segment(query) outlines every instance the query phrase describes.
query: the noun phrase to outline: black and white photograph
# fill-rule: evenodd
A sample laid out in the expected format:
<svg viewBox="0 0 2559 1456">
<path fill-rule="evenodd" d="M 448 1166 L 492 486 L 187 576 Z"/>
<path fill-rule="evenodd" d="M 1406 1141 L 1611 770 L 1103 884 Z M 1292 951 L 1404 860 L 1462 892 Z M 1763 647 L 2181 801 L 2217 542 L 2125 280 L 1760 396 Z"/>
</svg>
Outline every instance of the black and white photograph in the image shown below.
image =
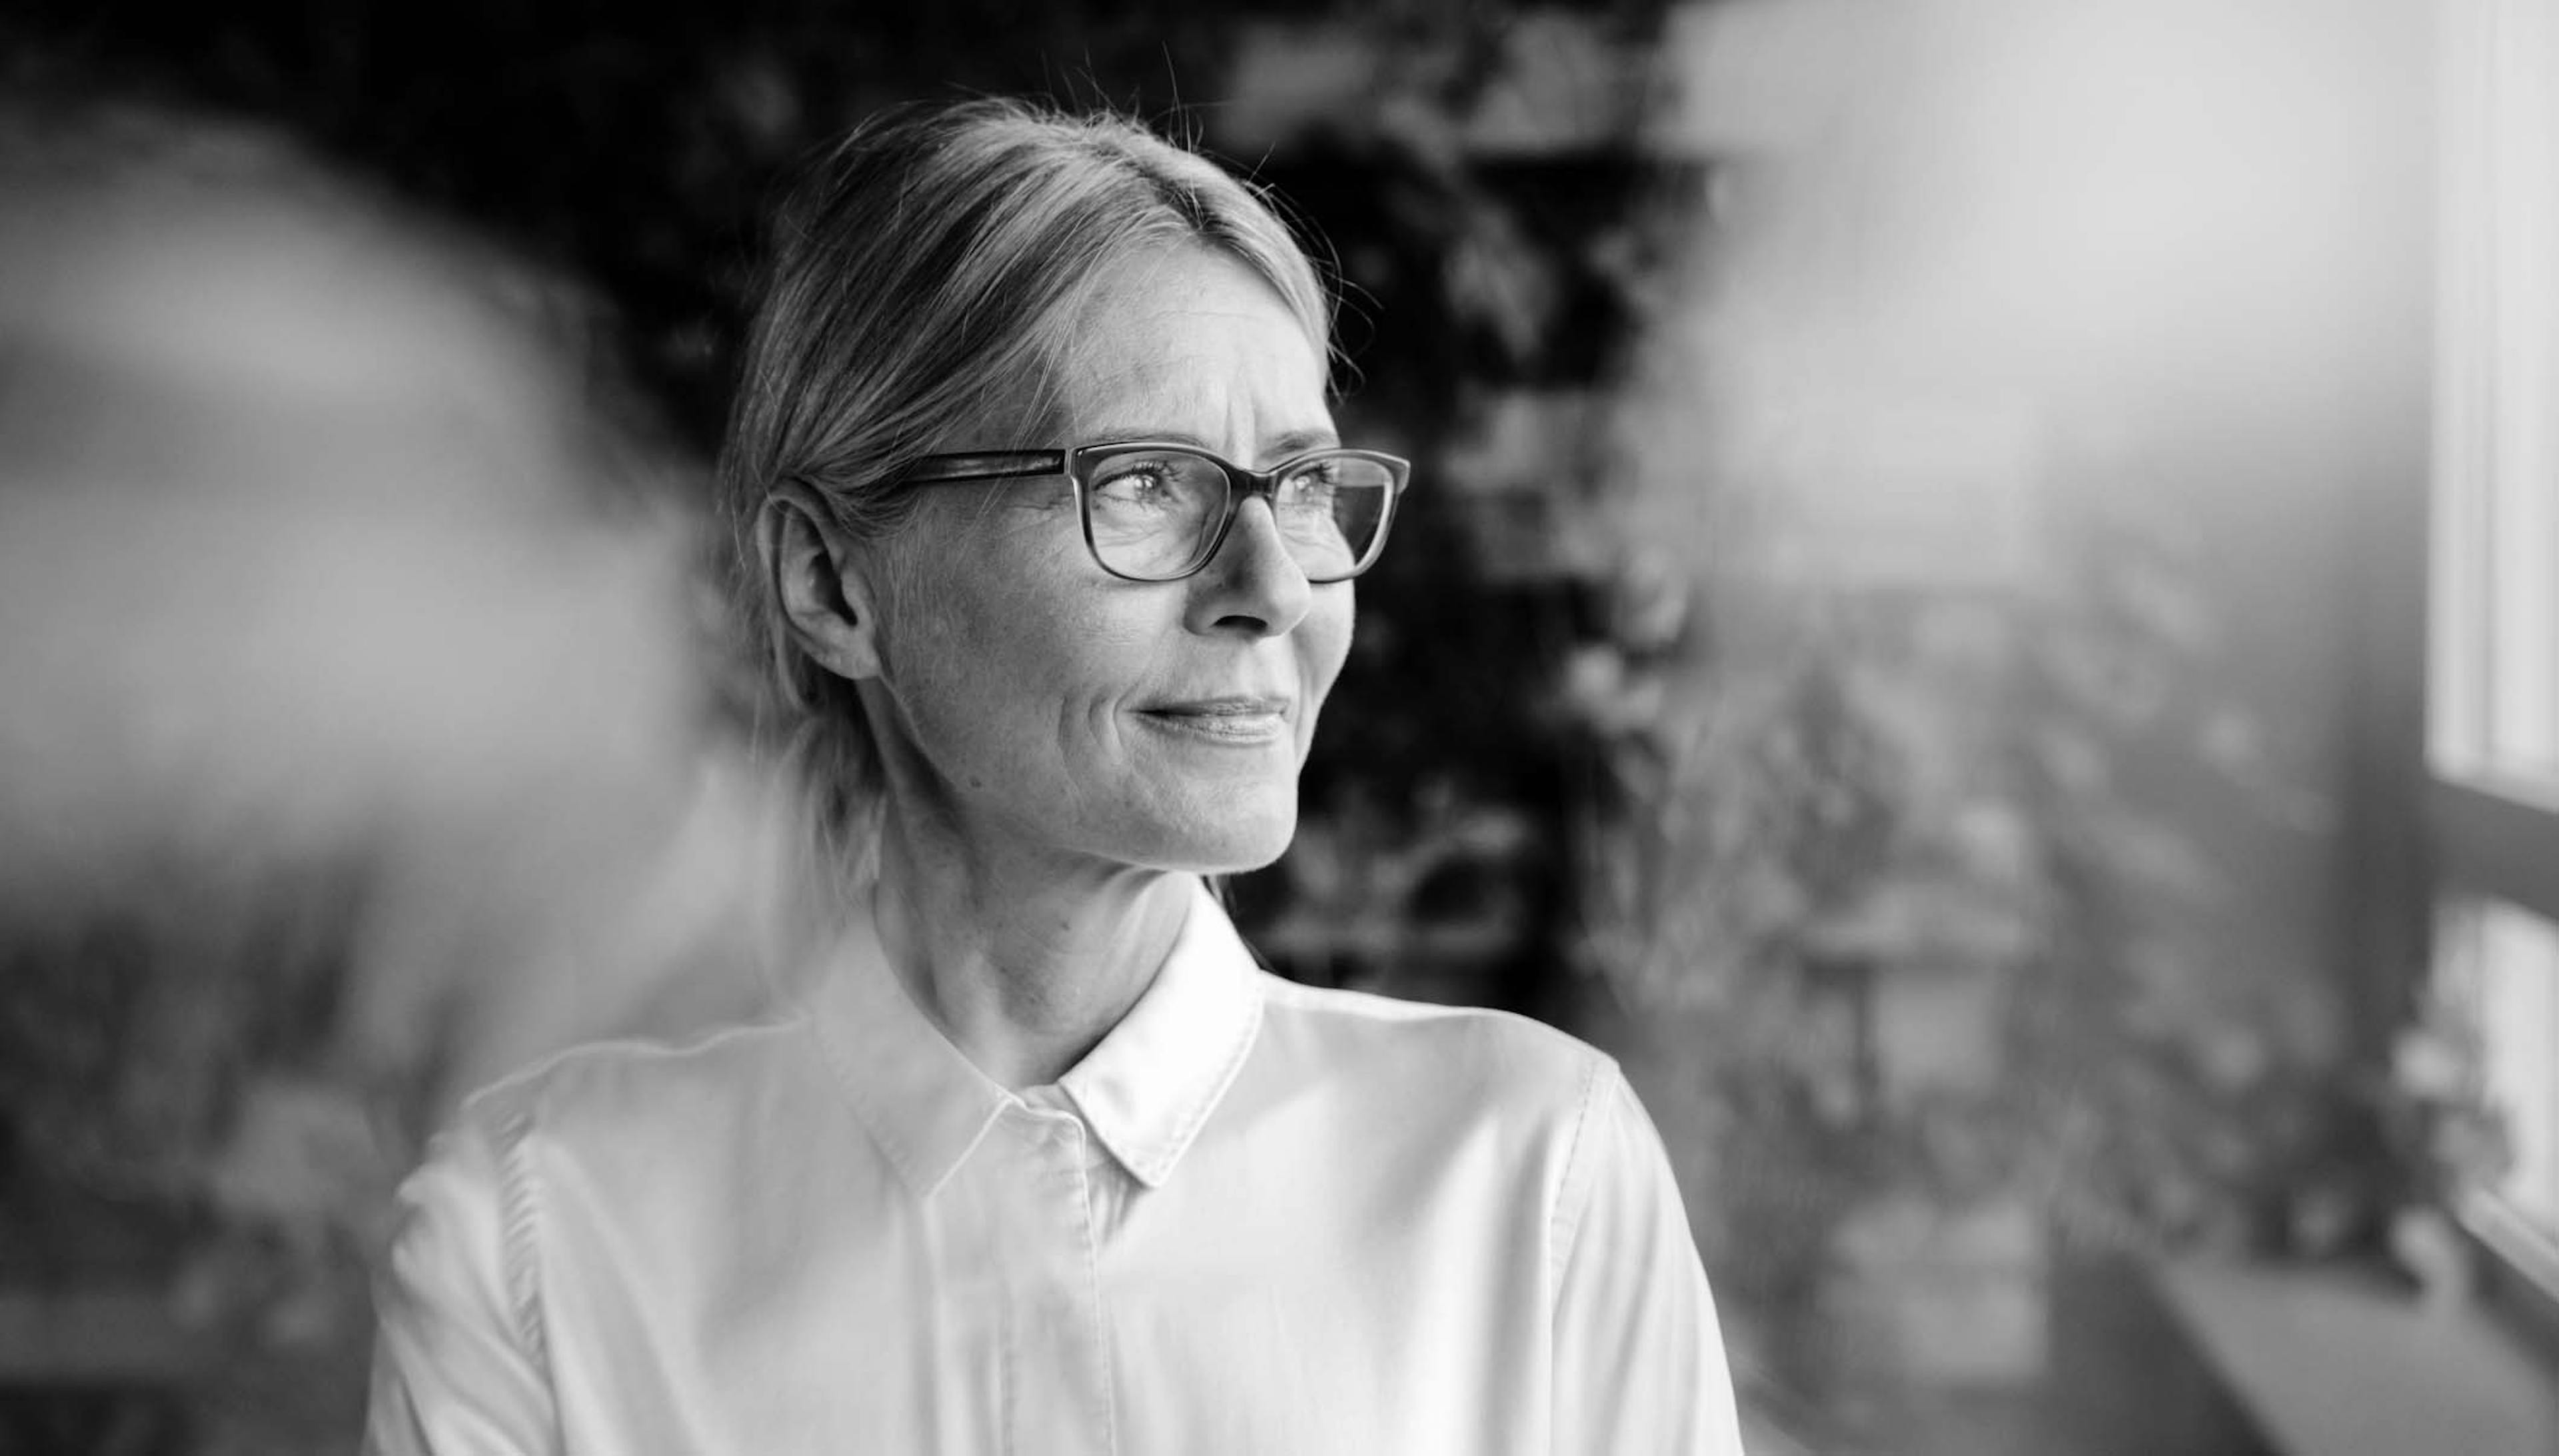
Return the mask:
<svg viewBox="0 0 2559 1456">
<path fill-rule="evenodd" d="M 2559 1451 L 2559 0 L 743 0 L 670 5 L 19 1 L 0 13 L 0 1456 L 2548 1456 Z"/>
</svg>

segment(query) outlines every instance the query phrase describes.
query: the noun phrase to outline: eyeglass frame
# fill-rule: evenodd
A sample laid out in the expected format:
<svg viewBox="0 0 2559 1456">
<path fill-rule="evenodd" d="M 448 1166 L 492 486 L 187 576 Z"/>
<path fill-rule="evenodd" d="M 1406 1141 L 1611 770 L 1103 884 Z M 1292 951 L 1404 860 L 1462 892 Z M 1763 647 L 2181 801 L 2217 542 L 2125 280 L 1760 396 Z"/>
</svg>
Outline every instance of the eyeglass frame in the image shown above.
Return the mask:
<svg viewBox="0 0 2559 1456">
<path fill-rule="evenodd" d="M 899 485 L 946 484 L 1015 479 L 1066 478 L 1075 490 L 1081 530 L 1091 557 L 1105 572 L 1118 579 L 1150 584 L 1184 580 L 1204 570 L 1222 550 L 1245 501 L 1259 495 L 1276 506 L 1280 482 L 1291 471 L 1317 456 L 1346 456 L 1385 466 L 1391 479 L 1377 533 L 1349 572 L 1318 578 L 1308 572 L 1308 584 L 1319 585 L 1350 580 L 1366 572 L 1380 557 L 1394 521 L 1396 506 L 1410 484 L 1411 462 L 1393 454 L 1339 446 L 1322 446 L 1300 452 L 1262 472 L 1237 464 L 1188 442 L 1144 439 L 1096 443 L 1066 449 L 942 453 L 918 457 L 892 478 Z M 1166 576 L 1135 576 L 1111 566 L 1094 537 L 1089 476 L 1092 466 L 1109 456 L 1149 450 L 1175 451 L 1208 461 L 1222 471 L 1228 484 L 1223 513 L 1196 558 L 1179 572 Z"/>
</svg>

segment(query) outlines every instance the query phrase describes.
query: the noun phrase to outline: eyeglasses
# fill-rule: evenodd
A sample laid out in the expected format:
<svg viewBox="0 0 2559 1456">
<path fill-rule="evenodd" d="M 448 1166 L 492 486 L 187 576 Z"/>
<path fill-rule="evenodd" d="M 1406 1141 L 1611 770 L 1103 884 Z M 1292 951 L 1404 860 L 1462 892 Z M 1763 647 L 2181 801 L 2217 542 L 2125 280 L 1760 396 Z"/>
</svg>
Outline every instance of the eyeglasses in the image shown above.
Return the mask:
<svg viewBox="0 0 2559 1456">
<path fill-rule="evenodd" d="M 1286 551 L 1313 584 L 1354 578 L 1373 564 L 1384 544 L 1398 499 L 1409 482 L 1410 462 L 1389 454 L 1335 447 L 1307 451 L 1260 472 L 1186 445 L 1139 441 L 1088 445 L 1064 451 L 1023 451 L 934 455 L 921 458 L 898 479 L 917 484 L 1066 476 L 1074 485 L 1084 536 L 1094 558 L 1109 574 L 1132 581 L 1161 582 L 1192 576 L 1216 556 L 1248 497 L 1265 497 Z"/>
</svg>

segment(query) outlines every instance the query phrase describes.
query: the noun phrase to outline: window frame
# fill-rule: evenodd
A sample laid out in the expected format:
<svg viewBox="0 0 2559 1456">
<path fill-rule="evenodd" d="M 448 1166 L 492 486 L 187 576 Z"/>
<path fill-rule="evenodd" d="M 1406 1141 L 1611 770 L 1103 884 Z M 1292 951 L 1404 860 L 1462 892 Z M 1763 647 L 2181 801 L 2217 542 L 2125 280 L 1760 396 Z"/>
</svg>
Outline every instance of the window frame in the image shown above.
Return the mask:
<svg viewBox="0 0 2559 1456">
<path fill-rule="evenodd" d="M 2437 909 L 2463 899 L 2501 902 L 2559 925 L 2559 0 L 2452 0 L 2438 10 L 2438 192 L 2433 430 L 2427 497 L 2421 727 L 2411 747 L 2424 839 L 2410 917 L 2433 928 Z M 2454 1190 L 2447 1209 L 2479 1254 L 2484 1291 L 2547 1351 L 2559 1355 L 2559 1237 L 2538 1228 L 2492 1189 Z M 2424 931 L 2418 976 L 2435 977 L 2446 951 L 2433 929 Z M 2527 776 L 2510 755 L 2519 736 L 2543 756 Z M 2520 704 L 2507 700 L 2518 665 L 2533 675 Z"/>
</svg>

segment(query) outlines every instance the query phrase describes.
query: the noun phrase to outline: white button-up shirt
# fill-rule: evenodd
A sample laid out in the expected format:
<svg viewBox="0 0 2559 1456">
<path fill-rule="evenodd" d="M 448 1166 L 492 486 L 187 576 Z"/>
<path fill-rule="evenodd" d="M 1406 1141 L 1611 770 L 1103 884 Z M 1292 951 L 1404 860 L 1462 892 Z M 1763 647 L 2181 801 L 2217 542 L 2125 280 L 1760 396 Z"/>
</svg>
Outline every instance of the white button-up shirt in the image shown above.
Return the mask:
<svg viewBox="0 0 2559 1456">
<path fill-rule="evenodd" d="M 677 1050 L 622 1044 L 574 1052 L 478 1095 L 402 1190 L 404 1224 L 382 1280 L 368 1449 L 376 1453 L 1358 1453 L 1738 1452 L 1731 1385 L 1707 1287 L 1658 1137 L 1611 1060 L 1525 1018 L 1301 987 L 1262 971 L 1204 891 L 1165 964 L 1121 1025 L 1056 1085 L 1016 1095 L 979 1074 L 914 1006 L 867 934 L 856 937 L 794 1014 Z"/>
</svg>

